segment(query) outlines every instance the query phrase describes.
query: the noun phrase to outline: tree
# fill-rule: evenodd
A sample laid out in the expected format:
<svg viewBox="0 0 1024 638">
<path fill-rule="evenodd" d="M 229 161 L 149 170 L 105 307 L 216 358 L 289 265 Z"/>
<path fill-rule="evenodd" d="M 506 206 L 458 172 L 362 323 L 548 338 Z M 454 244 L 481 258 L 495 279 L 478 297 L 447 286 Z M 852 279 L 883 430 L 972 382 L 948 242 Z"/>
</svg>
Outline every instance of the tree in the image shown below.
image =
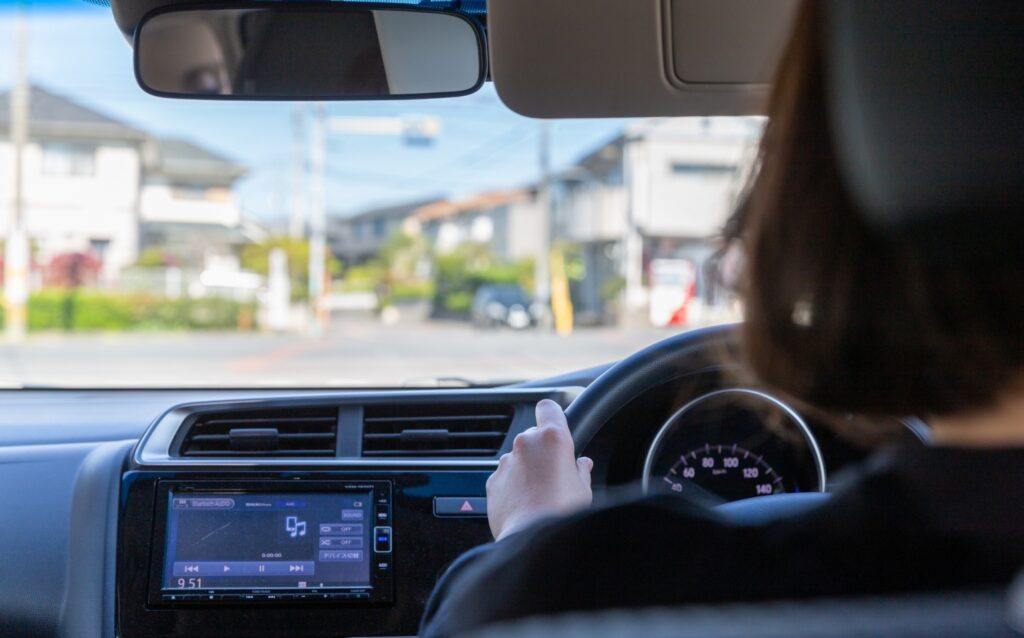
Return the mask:
<svg viewBox="0 0 1024 638">
<path fill-rule="evenodd" d="M 514 262 L 505 262 L 492 252 L 486 243 L 465 242 L 449 253 L 438 255 L 436 259 L 434 312 L 435 316 L 459 316 L 468 313 L 477 289 L 486 284 L 517 284 L 529 293 L 533 288 L 533 260 L 522 260 Z"/>
<path fill-rule="evenodd" d="M 181 260 L 179 256 L 163 247 L 157 246 L 150 246 L 143 250 L 136 261 L 135 266 L 141 268 L 160 268 L 181 266 Z"/>
</svg>

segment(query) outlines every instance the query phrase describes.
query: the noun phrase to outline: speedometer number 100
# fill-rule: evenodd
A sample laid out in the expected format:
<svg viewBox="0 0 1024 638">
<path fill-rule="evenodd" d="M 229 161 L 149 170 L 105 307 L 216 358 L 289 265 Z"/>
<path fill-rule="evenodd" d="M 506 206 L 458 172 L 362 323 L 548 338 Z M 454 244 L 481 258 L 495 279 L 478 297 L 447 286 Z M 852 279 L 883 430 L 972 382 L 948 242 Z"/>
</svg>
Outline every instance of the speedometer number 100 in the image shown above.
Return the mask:
<svg viewBox="0 0 1024 638">
<path fill-rule="evenodd" d="M 681 493 L 686 491 L 686 485 L 691 483 L 705 491 L 730 499 L 753 497 L 785 492 L 784 480 L 762 457 L 736 445 L 708 445 L 684 453 L 664 476 L 663 481 L 672 492 Z"/>
</svg>

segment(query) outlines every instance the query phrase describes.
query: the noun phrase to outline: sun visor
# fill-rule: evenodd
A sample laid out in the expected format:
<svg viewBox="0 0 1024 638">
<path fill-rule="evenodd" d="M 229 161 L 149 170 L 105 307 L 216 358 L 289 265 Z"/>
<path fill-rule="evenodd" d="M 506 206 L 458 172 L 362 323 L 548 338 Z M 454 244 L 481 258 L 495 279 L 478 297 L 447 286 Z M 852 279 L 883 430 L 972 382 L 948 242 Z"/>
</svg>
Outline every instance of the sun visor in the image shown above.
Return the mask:
<svg viewBox="0 0 1024 638">
<path fill-rule="evenodd" d="M 488 0 L 488 24 L 492 78 L 499 96 L 508 107 L 525 116 L 544 118 L 734 115 L 763 114 L 770 80 L 788 36 L 798 1 L 790 0 Z"/>
<path fill-rule="evenodd" d="M 861 208 L 877 222 L 891 227 L 947 213 L 970 213 L 977 210 L 1018 211 L 1024 202 L 1024 4 L 1017 0 L 980 3 L 975 0 L 855 0 L 831 0 L 827 6 L 828 77 L 841 168 Z"/>
</svg>

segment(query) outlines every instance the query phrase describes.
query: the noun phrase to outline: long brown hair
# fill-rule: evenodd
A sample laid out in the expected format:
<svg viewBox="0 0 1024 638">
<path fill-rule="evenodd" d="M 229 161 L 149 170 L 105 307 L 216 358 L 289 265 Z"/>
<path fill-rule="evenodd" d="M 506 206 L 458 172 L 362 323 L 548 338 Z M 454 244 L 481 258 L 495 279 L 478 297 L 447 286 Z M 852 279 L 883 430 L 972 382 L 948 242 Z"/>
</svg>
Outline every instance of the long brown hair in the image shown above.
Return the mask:
<svg viewBox="0 0 1024 638">
<path fill-rule="evenodd" d="M 1021 379 L 1024 368 L 1024 244 L 1016 243 L 1016 251 L 995 248 L 1015 245 L 1015 241 L 983 242 L 952 258 L 942 239 L 967 228 L 919 228 L 898 236 L 872 228 L 859 213 L 840 173 L 830 127 L 823 42 L 823 2 L 804 0 L 775 82 L 757 168 L 747 193 L 739 226 L 747 254 L 743 286 L 746 314 L 742 339 L 747 362 L 764 383 L 820 407 L 874 415 L 945 414 L 985 406 Z M 1020 239 L 1023 222 L 1008 230 Z M 984 237 L 976 219 L 970 231 Z"/>
</svg>

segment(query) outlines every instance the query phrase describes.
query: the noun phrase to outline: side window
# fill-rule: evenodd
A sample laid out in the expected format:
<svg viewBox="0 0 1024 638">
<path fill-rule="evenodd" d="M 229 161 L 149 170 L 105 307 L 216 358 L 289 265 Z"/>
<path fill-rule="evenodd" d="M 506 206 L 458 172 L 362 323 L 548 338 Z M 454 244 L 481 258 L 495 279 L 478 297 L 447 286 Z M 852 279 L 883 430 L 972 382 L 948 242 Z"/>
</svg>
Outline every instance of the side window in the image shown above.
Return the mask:
<svg viewBox="0 0 1024 638">
<path fill-rule="evenodd" d="M 42 144 L 42 171 L 44 175 L 53 176 L 91 176 L 95 174 L 95 163 L 96 149 L 94 145 L 78 143 L 52 142 Z"/>
</svg>

